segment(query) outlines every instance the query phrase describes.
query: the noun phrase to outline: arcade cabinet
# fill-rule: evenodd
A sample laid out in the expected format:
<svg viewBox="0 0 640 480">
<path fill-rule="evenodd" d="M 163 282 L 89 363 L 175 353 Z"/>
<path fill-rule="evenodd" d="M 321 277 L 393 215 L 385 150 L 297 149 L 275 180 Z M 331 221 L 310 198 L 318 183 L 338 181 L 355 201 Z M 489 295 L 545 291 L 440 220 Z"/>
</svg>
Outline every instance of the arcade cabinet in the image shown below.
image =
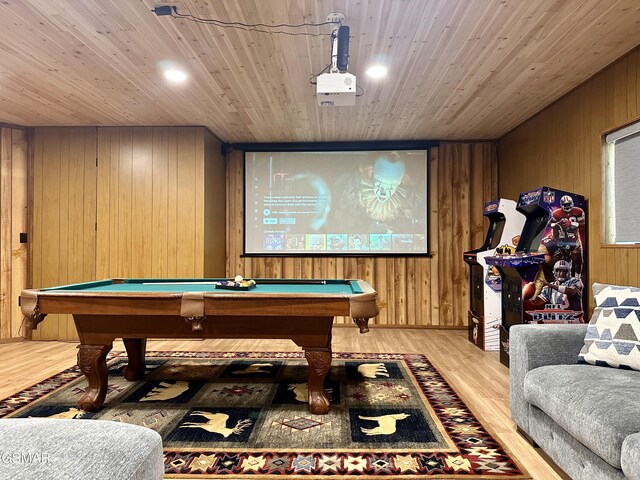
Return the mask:
<svg viewBox="0 0 640 480">
<path fill-rule="evenodd" d="M 464 260 L 470 267 L 470 308 L 468 312 L 468 337 L 470 341 L 480 348 L 486 351 L 497 351 L 499 347 L 499 333 L 502 314 L 501 292 L 502 283 L 500 275 L 496 268 L 486 263 L 486 257 L 493 256 L 497 248 L 501 251 L 515 251 L 513 239 L 520 235 L 526 219 L 524 215 L 516 210 L 516 202 L 509 199 L 498 199 L 484 204 L 483 213 L 489 220 L 489 225 L 484 242 L 480 248 L 464 253 Z"/>
<path fill-rule="evenodd" d="M 516 209 L 527 217 L 515 253 L 499 254 L 486 258 L 487 263 L 497 267 L 502 277 L 502 322 L 500 334 L 500 362 L 509 366 L 509 327 L 521 323 L 583 323 L 587 302 L 587 291 L 584 287 L 586 280 L 586 204 L 583 196 L 549 187 L 542 187 L 531 191 L 521 193 Z"/>
</svg>

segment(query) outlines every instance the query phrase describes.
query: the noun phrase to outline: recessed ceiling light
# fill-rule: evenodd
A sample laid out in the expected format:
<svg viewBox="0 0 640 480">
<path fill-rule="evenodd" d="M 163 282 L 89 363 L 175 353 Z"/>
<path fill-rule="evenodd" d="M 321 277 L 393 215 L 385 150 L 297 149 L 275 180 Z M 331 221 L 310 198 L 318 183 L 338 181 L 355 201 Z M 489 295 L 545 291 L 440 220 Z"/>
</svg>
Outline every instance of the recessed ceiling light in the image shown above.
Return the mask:
<svg viewBox="0 0 640 480">
<path fill-rule="evenodd" d="M 177 70 L 173 69 L 174 70 L 166 70 L 164 73 L 165 78 L 170 81 L 178 83 L 185 81 L 187 77 L 187 74 L 181 70 Z"/>
<path fill-rule="evenodd" d="M 380 65 L 374 65 L 367 69 L 366 73 L 369 77 L 374 78 L 381 78 L 387 75 L 387 67 Z"/>
</svg>

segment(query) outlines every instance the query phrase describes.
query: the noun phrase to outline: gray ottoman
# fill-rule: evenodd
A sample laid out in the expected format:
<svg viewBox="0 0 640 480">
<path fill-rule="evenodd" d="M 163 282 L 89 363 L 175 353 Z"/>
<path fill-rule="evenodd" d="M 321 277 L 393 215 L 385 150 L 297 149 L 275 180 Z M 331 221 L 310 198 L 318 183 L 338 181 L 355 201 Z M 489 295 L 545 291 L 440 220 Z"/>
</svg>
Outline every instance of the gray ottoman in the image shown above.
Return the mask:
<svg viewBox="0 0 640 480">
<path fill-rule="evenodd" d="M 142 479 L 162 479 L 164 473 L 162 443 L 160 434 L 148 428 L 111 421 L 30 418 L 0 420 L 0 480 L 27 480 L 82 479 L 93 480 Z"/>
</svg>

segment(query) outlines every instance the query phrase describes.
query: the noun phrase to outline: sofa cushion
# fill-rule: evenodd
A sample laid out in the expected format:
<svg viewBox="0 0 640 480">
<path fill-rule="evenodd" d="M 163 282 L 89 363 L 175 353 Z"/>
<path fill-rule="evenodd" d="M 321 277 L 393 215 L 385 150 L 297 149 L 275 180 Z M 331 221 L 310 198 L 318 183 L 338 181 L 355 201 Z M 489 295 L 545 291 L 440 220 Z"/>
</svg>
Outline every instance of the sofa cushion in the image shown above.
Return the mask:
<svg viewBox="0 0 640 480">
<path fill-rule="evenodd" d="M 11 418 L 0 420 L 0 479 L 25 480 L 145 480 L 162 479 L 164 472 L 162 441 L 158 433 L 145 427 L 111 421 L 38 418 Z"/>
<path fill-rule="evenodd" d="M 527 402 L 539 408 L 581 443 L 614 467 L 621 468 L 621 446 L 627 436 L 640 431 L 640 372 L 627 370 L 616 370 L 588 365 L 551 365 L 537 368 L 527 373 L 524 382 L 524 396 Z"/>
<path fill-rule="evenodd" d="M 585 338 L 585 342 L 578 358 L 578 363 L 587 363 L 593 365 L 613 367 L 615 368 L 640 370 L 640 288 L 609 285 L 593 283 L 593 291 L 596 307 L 590 321 Z"/>
</svg>

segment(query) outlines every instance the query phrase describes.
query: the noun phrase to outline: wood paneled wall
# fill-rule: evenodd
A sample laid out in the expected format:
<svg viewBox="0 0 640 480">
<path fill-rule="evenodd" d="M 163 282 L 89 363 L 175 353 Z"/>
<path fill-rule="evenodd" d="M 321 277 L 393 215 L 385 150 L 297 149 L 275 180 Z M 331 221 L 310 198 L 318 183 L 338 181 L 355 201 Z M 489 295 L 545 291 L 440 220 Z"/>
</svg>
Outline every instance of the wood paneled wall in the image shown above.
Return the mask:
<svg viewBox="0 0 640 480">
<path fill-rule="evenodd" d="M 205 233 L 208 220 L 205 215 L 205 192 L 208 178 L 204 171 L 213 163 L 215 151 L 210 148 L 208 161 L 205 161 L 205 137 L 213 137 L 203 128 L 140 127 L 136 128 L 98 128 L 98 209 L 97 278 L 126 277 L 202 277 L 216 272 L 215 262 L 205 270 Z M 219 261 L 217 273 L 224 274 L 224 263 Z M 222 202 L 218 209 L 224 213 L 224 195 L 220 195 Z M 224 169 L 224 162 L 218 161 L 218 169 Z"/>
<path fill-rule="evenodd" d="M 227 170 L 226 161 L 221 152 L 221 142 L 205 129 L 204 134 L 204 153 L 205 157 L 204 174 L 204 263 L 203 277 L 216 277 L 225 276 L 227 263 L 226 256 L 226 236 Z"/>
<path fill-rule="evenodd" d="M 32 274 L 32 286 L 38 288 L 80 282 L 94 277 L 96 260 L 96 127 L 83 128 L 50 128 L 36 129 L 34 136 L 33 183 L 31 209 L 32 214 L 30 247 Z M 49 315 L 33 334 L 33 339 L 74 339 L 76 334 L 72 319 L 65 315 Z"/>
<path fill-rule="evenodd" d="M 147 127 L 94 128 L 39 128 L 35 130 L 33 175 L 34 179 L 33 200 L 32 285 L 37 288 L 114 277 L 199 277 L 224 275 L 225 263 L 224 238 L 225 192 L 218 185 L 224 185 L 225 164 L 217 140 L 203 127 Z M 50 315 L 33 334 L 34 339 L 77 339 L 71 316 Z M 208 224 L 210 220 L 218 226 L 212 229 Z"/>
<path fill-rule="evenodd" d="M 640 114 L 640 52 L 636 49 L 563 98 L 503 137 L 499 142 L 499 191 L 502 196 L 514 198 L 521 192 L 542 185 L 548 185 L 582 194 L 588 199 L 588 268 L 589 282 L 598 282 L 640 286 L 640 248 L 636 246 L 603 246 L 602 223 L 603 196 L 602 157 L 602 133 L 638 118 Z"/>
<path fill-rule="evenodd" d="M 481 244 L 486 226 L 482 212 L 483 203 L 495 197 L 497 188 L 496 149 L 492 143 L 444 143 L 430 152 L 431 257 L 264 257 L 242 258 L 243 200 L 243 152 L 231 152 L 226 167 L 219 153 L 219 143 L 206 130 L 199 128 L 43 128 L 35 130 L 33 172 L 32 278 L 34 288 L 115 276 L 194 277 L 223 275 L 226 260 L 226 274 L 260 277 L 341 278 L 364 278 L 379 291 L 381 311 L 376 323 L 390 326 L 461 327 L 465 325 L 468 306 L 468 268 L 462 260 L 462 252 Z M 50 316 L 34 333 L 35 339 L 76 339 L 75 327 L 70 317 Z M 226 243 L 220 237 L 226 231 Z"/>
<path fill-rule="evenodd" d="M 243 241 L 243 152 L 233 151 L 228 158 L 228 227 L 227 231 L 228 275 L 241 274 L 248 277 L 333 278 L 363 278 L 375 287 L 378 293 L 381 312 L 375 323 L 383 325 L 438 327 L 442 328 L 461 327 L 466 324 L 468 306 L 468 267 L 463 261 L 463 251 L 481 245 L 486 226 L 482 212 L 483 203 L 494 198 L 497 191 L 497 166 L 495 145 L 488 143 L 467 144 L 459 143 L 444 143 L 430 151 L 431 257 L 242 257 Z M 348 319 L 340 318 L 338 323 L 344 323 Z"/>
<path fill-rule="evenodd" d="M 0 128 L 0 340 L 19 337 L 22 316 L 18 302 L 18 295 L 27 284 L 27 244 L 20 244 L 20 233 L 27 233 L 28 151 L 28 135 L 26 129 Z"/>
</svg>

